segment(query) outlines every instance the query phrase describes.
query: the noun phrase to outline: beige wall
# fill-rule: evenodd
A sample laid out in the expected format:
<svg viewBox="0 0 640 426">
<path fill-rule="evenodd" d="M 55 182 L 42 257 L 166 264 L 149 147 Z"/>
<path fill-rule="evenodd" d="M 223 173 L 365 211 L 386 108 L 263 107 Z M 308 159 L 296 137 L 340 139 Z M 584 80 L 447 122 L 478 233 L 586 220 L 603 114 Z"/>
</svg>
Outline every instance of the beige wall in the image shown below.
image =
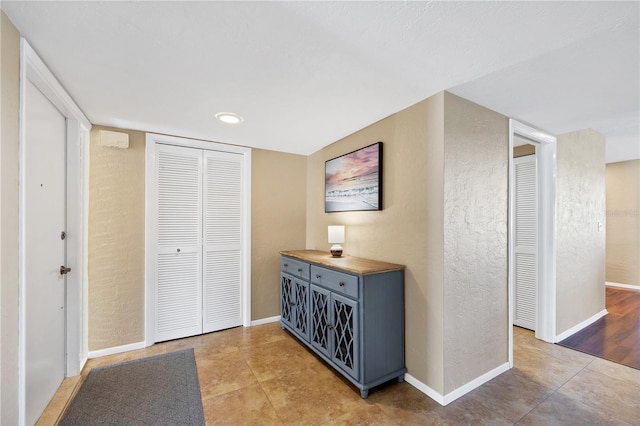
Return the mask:
<svg viewBox="0 0 640 426">
<path fill-rule="evenodd" d="M 296 155 L 258 149 L 252 149 L 252 187 L 251 202 L 252 214 L 251 227 L 252 237 L 251 241 L 252 293 L 252 319 L 256 320 L 280 315 L 279 287 L 280 261 L 279 251 L 304 248 L 306 223 L 306 156 Z"/>
<path fill-rule="evenodd" d="M 509 142 L 508 137 L 508 118 L 451 94 L 445 93 L 444 136 L 444 323 L 445 395 L 508 361 L 508 328 L 506 322 L 508 314 L 507 285 L 508 256 L 507 243 Z"/>
<path fill-rule="evenodd" d="M 628 161 L 606 164 L 606 209 L 607 213 L 606 228 L 606 281 L 616 283 L 640 286 L 640 160 Z"/>
<path fill-rule="evenodd" d="M 91 135 L 89 235 L 89 351 L 140 342 L 144 340 L 144 265 L 145 133 L 98 126 L 94 126 Z M 252 319 L 256 320 L 279 315 L 279 251 L 305 247 L 306 157 L 257 149 L 252 151 Z M 100 128 L 129 133 L 131 146 L 127 149 L 110 148 L 98 146 L 98 132 Z"/>
<path fill-rule="evenodd" d="M 523 145 L 513 147 L 513 158 L 516 158 L 524 156 L 531 155 L 535 154 L 537 148 L 533 145 L 527 144 Z"/>
<path fill-rule="evenodd" d="M 90 149 L 88 263 L 89 288 L 88 293 L 89 314 L 88 323 L 90 351 L 144 341 L 145 239 L 145 133 L 93 126 L 91 133 Z M 129 133 L 129 149 L 99 146 L 99 130 L 111 130 Z"/>
<path fill-rule="evenodd" d="M 432 207 L 427 203 L 428 197 L 437 198 L 442 175 L 430 169 L 429 165 L 434 162 L 441 169 L 438 159 L 429 156 L 430 150 L 441 150 L 441 143 L 431 146 L 429 136 L 441 136 L 442 99 L 442 95 L 422 102 L 382 120 L 315 153 L 308 158 L 307 247 L 322 250 L 328 250 L 327 225 L 342 224 L 346 225 L 344 254 L 404 264 L 407 268 L 405 272 L 406 345 L 406 361 L 410 374 L 438 391 L 442 391 L 442 298 L 435 295 L 442 292 L 442 276 L 435 271 L 428 271 L 426 253 L 434 253 L 438 259 L 442 243 L 441 198 Z M 378 141 L 383 141 L 383 211 L 324 213 L 324 167 L 325 161 Z M 435 233 L 440 227 L 440 238 L 429 232 L 429 224 L 435 224 Z M 428 237 L 437 244 L 435 248 L 428 247 Z M 434 275 L 435 282 L 428 281 Z M 435 270 L 442 270 L 439 264 Z"/>
<path fill-rule="evenodd" d="M 446 394 L 508 361 L 507 346 L 507 267 L 508 121 L 505 117 L 448 93 L 441 93 L 380 121 L 311 155 L 308 162 L 307 247 L 327 250 L 327 225 L 346 224 L 345 254 L 400 263 L 408 266 L 405 273 L 406 363 L 410 374 L 440 393 Z M 377 141 L 384 141 L 384 210 L 379 212 L 324 213 L 324 161 Z"/>
<path fill-rule="evenodd" d="M 605 140 L 602 135 L 592 130 L 582 130 L 557 136 L 557 265 L 556 334 L 560 334 L 605 309 Z M 598 231 L 598 222 L 603 225 L 602 231 Z"/>
<path fill-rule="evenodd" d="M 1 13 L 0 30 L 1 113 L 0 148 L 0 242 L 0 357 L 0 425 L 18 424 L 18 249 L 18 218 L 19 152 L 19 89 L 20 35 L 3 11 Z"/>
</svg>

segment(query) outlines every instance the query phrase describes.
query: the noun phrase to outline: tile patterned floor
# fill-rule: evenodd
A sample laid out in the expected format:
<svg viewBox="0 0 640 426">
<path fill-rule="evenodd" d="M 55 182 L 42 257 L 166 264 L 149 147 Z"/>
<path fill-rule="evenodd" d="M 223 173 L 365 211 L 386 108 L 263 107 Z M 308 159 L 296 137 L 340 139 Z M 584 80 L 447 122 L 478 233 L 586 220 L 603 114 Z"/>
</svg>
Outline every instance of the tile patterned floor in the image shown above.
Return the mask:
<svg viewBox="0 0 640 426">
<path fill-rule="evenodd" d="M 514 327 L 514 368 L 445 407 L 441 406 L 407 383 L 390 382 L 372 390 L 368 399 L 362 400 L 357 389 L 328 367 L 281 328 L 277 322 L 245 329 L 239 328 L 155 345 L 149 348 L 90 360 L 81 374 L 84 378 L 92 367 L 193 347 L 195 351 L 204 409 L 207 425 L 432 425 L 640 425 L 640 371 L 559 346 L 537 341 L 530 331 Z M 77 377 L 65 381 L 38 423 L 42 425 L 53 425 L 80 381 Z"/>
</svg>

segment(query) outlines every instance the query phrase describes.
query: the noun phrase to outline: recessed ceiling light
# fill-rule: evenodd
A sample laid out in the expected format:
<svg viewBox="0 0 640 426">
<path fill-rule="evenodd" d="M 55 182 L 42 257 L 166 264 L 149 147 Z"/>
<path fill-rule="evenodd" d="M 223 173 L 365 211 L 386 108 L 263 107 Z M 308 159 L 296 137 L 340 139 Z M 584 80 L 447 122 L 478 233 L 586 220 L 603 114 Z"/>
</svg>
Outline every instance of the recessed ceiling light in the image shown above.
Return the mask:
<svg viewBox="0 0 640 426">
<path fill-rule="evenodd" d="M 237 124 L 243 121 L 243 117 L 234 113 L 228 112 L 220 112 L 216 114 L 215 115 L 216 118 L 224 123 L 229 124 Z"/>
</svg>

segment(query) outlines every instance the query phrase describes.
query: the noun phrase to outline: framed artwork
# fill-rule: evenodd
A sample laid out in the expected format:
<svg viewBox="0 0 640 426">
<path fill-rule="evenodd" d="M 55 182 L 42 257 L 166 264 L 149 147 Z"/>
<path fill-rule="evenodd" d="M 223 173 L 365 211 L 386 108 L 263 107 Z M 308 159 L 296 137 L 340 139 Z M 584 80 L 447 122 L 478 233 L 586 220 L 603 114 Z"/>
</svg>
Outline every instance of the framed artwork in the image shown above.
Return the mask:
<svg viewBox="0 0 640 426">
<path fill-rule="evenodd" d="M 325 162 L 325 212 L 364 211 L 371 211 L 382 210 L 382 184 L 383 142 L 378 142 L 368 146 Z"/>
</svg>

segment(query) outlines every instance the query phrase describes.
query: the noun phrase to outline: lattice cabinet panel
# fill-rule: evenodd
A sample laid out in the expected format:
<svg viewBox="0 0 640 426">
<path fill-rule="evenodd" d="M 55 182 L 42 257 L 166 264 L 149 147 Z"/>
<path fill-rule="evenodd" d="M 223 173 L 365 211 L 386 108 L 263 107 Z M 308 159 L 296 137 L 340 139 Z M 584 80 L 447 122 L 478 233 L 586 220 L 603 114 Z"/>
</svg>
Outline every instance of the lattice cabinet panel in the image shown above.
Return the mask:
<svg viewBox="0 0 640 426">
<path fill-rule="evenodd" d="M 290 276 L 282 273 L 281 278 L 281 321 L 289 325 L 289 326 L 293 326 L 292 320 L 293 316 L 294 301 L 293 300 L 293 285 L 294 279 Z"/>
<path fill-rule="evenodd" d="M 311 334 L 310 339 L 313 346 L 327 356 L 331 356 L 330 346 L 330 315 L 329 311 L 330 305 L 330 291 L 311 284 L 311 304 L 310 302 L 311 315 L 310 322 Z"/>
<path fill-rule="evenodd" d="M 333 293 L 331 296 L 331 308 L 332 326 L 331 330 L 332 350 L 332 357 L 335 362 L 340 365 L 356 379 L 358 379 L 358 335 L 357 302 L 348 299 Z"/>
<path fill-rule="evenodd" d="M 296 331 L 306 339 L 308 339 L 309 333 L 309 284 L 310 283 L 298 280 L 294 280 L 293 290 L 295 298 L 295 308 L 293 311 L 292 325 L 295 331 Z"/>
</svg>

